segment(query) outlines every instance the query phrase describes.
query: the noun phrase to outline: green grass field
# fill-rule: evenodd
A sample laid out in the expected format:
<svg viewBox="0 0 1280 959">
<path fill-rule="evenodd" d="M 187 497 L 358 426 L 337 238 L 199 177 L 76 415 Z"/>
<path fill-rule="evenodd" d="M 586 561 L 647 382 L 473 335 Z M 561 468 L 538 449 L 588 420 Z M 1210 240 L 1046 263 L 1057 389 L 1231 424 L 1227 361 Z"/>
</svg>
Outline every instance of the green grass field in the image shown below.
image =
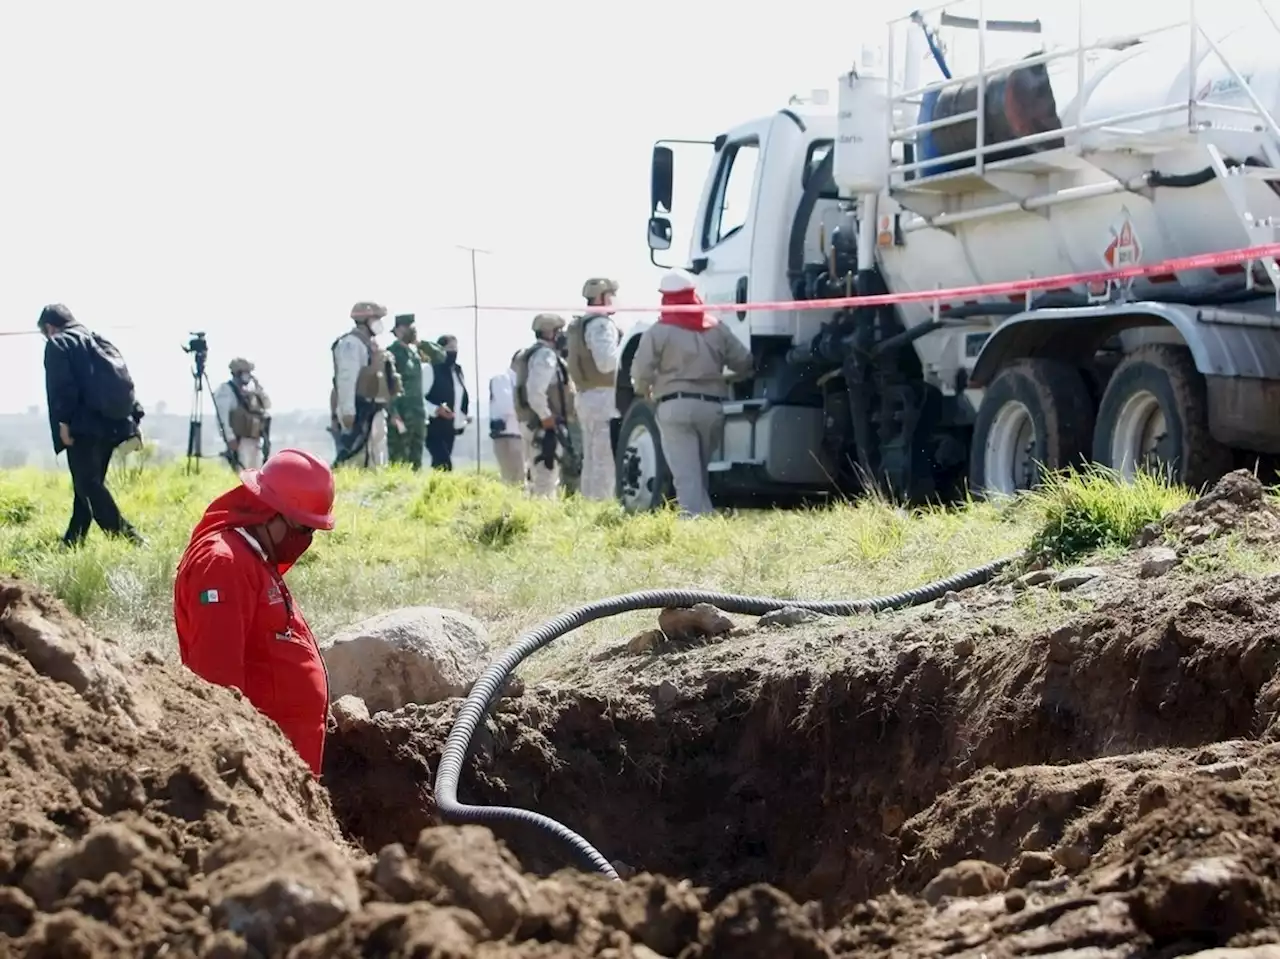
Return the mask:
<svg viewBox="0 0 1280 959">
<path fill-rule="evenodd" d="M 1051 549 L 1061 562 L 1077 561 L 1095 551 L 1122 548 L 1142 526 L 1189 499 L 1191 493 L 1149 480 L 1121 487 L 1104 475 L 1063 476 L 1043 492 L 998 505 L 978 502 L 949 509 L 902 510 L 876 499 L 801 511 L 765 511 L 682 522 L 670 511 L 629 517 L 613 504 L 531 501 L 487 475 L 414 473 L 394 467 L 378 473 L 340 472 L 336 530 L 318 537 L 288 579 L 321 642 L 338 628 L 385 609 L 411 605 L 437 605 L 469 612 L 488 624 L 495 646 L 507 645 L 520 631 L 581 602 L 648 587 L 689 587 L 800 598 L 851 598 L 899 591 L 1034 545 Z M 49 588 L 95 628 L 136 648 L 151 648 L 167 656 L 175 652 L 170 603 L 173 571 L 193 526 L 209 501 L 236 482 L 229 470 L 208 462 L 197 476 L 175 466 L 114 470 L 109 481 L 124 512 L 150 541 L 145 549 L 110 540 L 95 527 L 84 547 L 69 552 L 59 546 L 71 505 L 66 472 L 0 471 L 0 573 L 14 574 Z M 538 657 L 533 673 L 551 672 L 564 657 L 652 626 L 653 614 L 639 613 L 588 626 L 577 640 Z"/>
</svg>

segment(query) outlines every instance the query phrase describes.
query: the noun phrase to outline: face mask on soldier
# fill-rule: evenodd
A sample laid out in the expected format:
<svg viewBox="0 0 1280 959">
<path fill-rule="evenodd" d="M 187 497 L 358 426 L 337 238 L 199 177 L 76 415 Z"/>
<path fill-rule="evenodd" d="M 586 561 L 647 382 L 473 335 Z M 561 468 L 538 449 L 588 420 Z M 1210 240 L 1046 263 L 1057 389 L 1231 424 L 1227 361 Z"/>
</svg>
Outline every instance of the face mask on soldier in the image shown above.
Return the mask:
<svg viewBox="0 0 1280 959">
<path fill-rule="evenodd" d="M 368 328 L 371 334 L 375 336 L 380 335 L 383 331 L 383 325 L 381 319 L 370 319 L 368 323 Z"/>
<path fill-rule="evenodd" d="M 559 331 L 555 334 L 554 345 L 558 352 L 563 352 L 567 351 L 567 334 L 563 331 Z"/>
<path fill-rule="evenodd" d="M 458 353 L 458 350 L 447 350 L 445 353 L 446 360 L 449 365 L 456 365 Z"/>
</svg>

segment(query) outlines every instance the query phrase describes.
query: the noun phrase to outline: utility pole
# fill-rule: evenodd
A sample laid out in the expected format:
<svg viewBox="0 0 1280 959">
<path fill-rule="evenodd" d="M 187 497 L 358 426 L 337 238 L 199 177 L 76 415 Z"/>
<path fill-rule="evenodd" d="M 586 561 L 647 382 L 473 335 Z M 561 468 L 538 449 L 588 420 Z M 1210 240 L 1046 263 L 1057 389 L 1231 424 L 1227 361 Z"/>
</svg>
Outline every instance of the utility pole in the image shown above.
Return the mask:
<svg viewBox="0 0 1280 959">
<path fill-rule="evenodd" d="M 478 413 L 481 384 L 479 354 L 480 349 L 478 280 L 477 275 L 477 254 L 491 255 L 492 251 L 459 244 L 456 247 L 469 252 L 473 293 L 472 309 L 473 317 L 474 367 L 475 377 L 473 387 L 476 399 L 476 408 Z M 482 436 L 478 415 L 473 423 L 476 440 L 476 467 L 478 474 L 481 470 Z"/>
</svg>

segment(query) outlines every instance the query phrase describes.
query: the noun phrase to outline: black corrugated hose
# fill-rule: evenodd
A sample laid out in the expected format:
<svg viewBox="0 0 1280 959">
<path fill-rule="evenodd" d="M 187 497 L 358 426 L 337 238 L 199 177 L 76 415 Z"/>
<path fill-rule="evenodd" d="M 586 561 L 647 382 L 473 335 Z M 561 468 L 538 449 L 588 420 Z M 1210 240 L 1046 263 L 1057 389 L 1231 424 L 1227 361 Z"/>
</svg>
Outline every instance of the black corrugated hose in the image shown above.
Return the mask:
<svg viewBox="0 0 1280 959">
<path fill-rule="evenodd" d="M 464 805 L 456 799 L 461 769 L 470 749 L 474 732 L 520 662 L 556 639 L 590 622 L 636 610 L 674 607 L 685 608 L 706 602 L 728 613 L 759 615 L 789 607 L 840 617 L 914 606 L 987 582 L 1017 557 L 1008 557 L 890 596 L 844 601 L 811 601 L 745 596 L 698 590 L 647 590 L 599 600 L 571 610 L 527 632 L 482 674 L 461 706 L 448 737 L 436 774 L 435 801 L 442 818 L 454 824 L 510 822 L 532 825 L 566 844 L 575 861 L 614 880 L 620 879 L 613 867 L 588 841 L 560 823 L 538 813 L 514 807 Z"/>
</svg>

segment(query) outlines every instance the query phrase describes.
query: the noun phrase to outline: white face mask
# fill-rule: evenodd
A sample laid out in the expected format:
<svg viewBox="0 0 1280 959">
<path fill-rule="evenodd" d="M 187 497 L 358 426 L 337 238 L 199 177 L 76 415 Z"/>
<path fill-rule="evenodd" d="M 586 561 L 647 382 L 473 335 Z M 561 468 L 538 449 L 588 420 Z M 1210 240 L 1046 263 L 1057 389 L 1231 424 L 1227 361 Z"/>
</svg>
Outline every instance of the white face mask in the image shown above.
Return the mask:
<svg viewBox="0 0 1280 959">
<path fill-rule="evenodd" d="M 373 319 L 368 322 L 368 327 L 371 333 L 376 336 L 381 334 L 383 331 L 383 322 L 379 319 Z"/>
</svg>

